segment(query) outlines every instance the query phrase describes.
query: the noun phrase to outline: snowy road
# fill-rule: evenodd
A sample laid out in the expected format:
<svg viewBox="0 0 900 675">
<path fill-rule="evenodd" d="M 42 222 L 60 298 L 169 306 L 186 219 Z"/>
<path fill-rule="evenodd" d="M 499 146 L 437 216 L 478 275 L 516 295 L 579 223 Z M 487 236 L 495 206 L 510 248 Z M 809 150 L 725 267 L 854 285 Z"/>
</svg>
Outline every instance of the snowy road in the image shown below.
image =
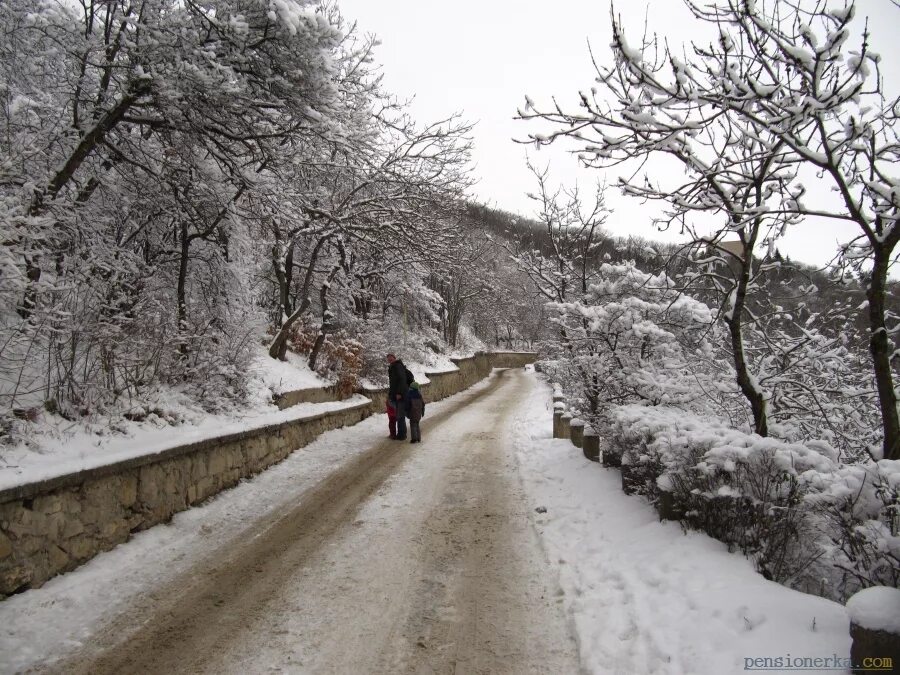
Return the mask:
<svg viewBox="0 0 900 675">
<path fill-rule="evenodd" d="M 423 672 L 454 673 L 578 673 L 577 648 L 564 614 L 556 573 L 548 565 L 527 513 L 535 506 L 527 501 L 517 476 L 511 430 L 517 409 L 535 384 L 521 371 L 499 371 L 486 383 L 429 409 L 420 446 L 382 440 L 356 451 L 314 483 L 288 480 L 270 487 L 280 491 L 273 508 L 250 514 L 238 534 L 223 532 L 218 543 L 169 578 L 111 595 L 105 609 L 103 564 L 92 574 L 78 571 L 90 587 L 77 598 L 94 597 L 95 627 L 85 627 L 77 639 L 57 631 L 75 650 L 49 644 L 41 658 L 20 653 L 10 665 L 32 667 L 34 672 L 99 673 Z M 383 432 L 380 419 L 337 433 L 352 441 L 368 431 L 369 439 Z M 48 584 L 47 597 L 74 595 L 64 581 Z M 199 535 L 216 525 L 204 515 L 192 519 Z M 7 635 L 0 647 L 18 646 L 27 634 Z M 197 512 L 227 508 L 227 494 Z M 140 555 L 123 560 L 146 574 Z M 266 490 L 265 480 L 239 486 L 245 489 Z M 290 472 L 291 465 L 273 471 Z"/>
<path fill-rule="evenodd" d="M 589 463 L 569 441 L 550 438 L 550 389 L 530 372 L 498 371 L 483 383 L 428 408 L 421 446 L 387 441 L 384 415 L 326 434 L 269 470 L 194 508 L 34 590 L 0 601 L 0 673 L 61 673 L 563 673 L 703 675 L 744 672 L 748 659 L 773 656 L 816 657 L 849 654 L 848 620 L 842 605 L 764 580 L 747 559 L 699 532 L 684 533 L 678 523 L 662 522 L 645 499 L 621 493 L 619 472 Z"/>
</svg>

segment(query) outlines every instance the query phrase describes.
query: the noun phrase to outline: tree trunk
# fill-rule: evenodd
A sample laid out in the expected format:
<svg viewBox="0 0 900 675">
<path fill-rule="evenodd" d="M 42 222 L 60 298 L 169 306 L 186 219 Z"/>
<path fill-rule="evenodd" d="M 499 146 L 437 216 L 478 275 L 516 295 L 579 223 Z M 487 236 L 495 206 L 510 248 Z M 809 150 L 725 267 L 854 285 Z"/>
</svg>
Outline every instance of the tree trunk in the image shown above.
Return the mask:
<svg viewBox="0 0 900 675">
<path fill-rule="evenodd" d="M 322 318 L 319 330 L 310 354 L 308 363 L 311 370 L 315 371 L 317 363 L 317 359 L 328 333 L 332 330 L 332 315 L 329 308 L 327 295 L 331 284 L 341 269 L 341 264 L 336 264 L 331 271 L 325 282 L 322 285 L 320 291 L 320 303 L 322 311 Z"/>
<path fill-rule="evenodd" d="M 754 431 L 761 436 L 768 436 L 768 414 L 766 400 L 754 380 L 746 362 L 742 332 L 743 315 L 747 288 L 749 280 L 752 251 L 752 247 L 745 246 L 743 262 L 740 269 L 734 292 L 734 301 L 731 311 L 731 316 L 726 321 L 730 335 L 733 354 L 733 360 L 737 375 L 737 382 L 742 393 L 749 403 L 754 421 Z"/>
<path fill-rule="evenodd" d="M 892 376 L 890 342 L 885 319 L 887 274 L 891 256 L 887 247 L 876 247 L 872 277 L 867 289 L 870 330 L 870 340 L 869 347 L 874 369 L 883 429 L 883 458 L 894 460 L 900 459 L 900 419 L 898 419 L 897 402 Z"/>
<path fill-rule="evenodd" d="M 186 222 L 182 222 L 179 227 L 181 240 L 180 249 L 179 268 L 176 293 L 177 305 L 177 328 L 179 336 L 178 353 L 183 356 L 187 354 L 187 318 L 186 295 L 186 282 L 188 271 L 190 241 L 188 234 Z"/>
<path fill-rule="evenodd" d="M 37 262 L 37 257 L 25 256 L 26 278 L 28 279 L 28 283 L 25 289 L 22 302 L 17 311 L 21 318 L 27 321 L 31 316 L 37 304 L 37 284 L 41 276 L 41 269 Z"/>
<path fill-rule="evenodd" d="M 94 127 L 85 134 L 69 156 L 67 160 L 48 185 L 45 193 L 36 194 L 29 215 L 35 215 L 41 211 L 44 194 L 54 198 L 58 193 L 72 178 L 77 170 L 92 152 L 101 142 L 109 131 L 116 126 L 131 108 L 143 95 L 149 91 L 149 82 L 141 81 L 133 83 L 131 92 L 125 96 L 97 122 Z"/>
<path fill-rule="evenodd" d="M 279 237 L 276 233 L 276 241 L 272 249 L 272 262 L 278 286 L 278 304 L 276 322 L 277 328 L 282 325 L 284 318 L 292 314 L 290 295 L 290 287 L 292 279 L 291 268 L 293 261 L 293 244 L 289 245 L 286 253 L 280 245 Z"/>
<path fill-rule="evenodd" d="M 368 320 L 371 309 L 371 295 L 366 277 L 361 275 L 356 275 L 359 282 L 359 288 L 353 293 L 352 297 L 354 305 L 354 312 L 364 320 Z"/>
<path fill-rule="evenodd" d="M 321 249 L 332 235 L 323 235 L 312 250 L 301 292 L 300 306 L 284 321 L 269 348 L 269 357 L 286 361 L 287 341 L 290 329 L 297 320 L 304 314 L 311 304 L 309 293 L 316 263 Z"/>
<path fill-rule="evenodd" d="M 293 299 L 291 296 L 291 289 L 293 282 L 293 272 L 295 244 L 293 238 L 286 251 L 284 273 L 285 285 L 281 301 L 285 316 L 293 313 Z"/>
<path fill-rule="evenodd" d="M 316 368 L 318 355 L 324 342 L 326 335 L 324 323 L 323 323 L 317 336 L 310 354 L 308 362 L 309 368 L 314 371 Z"/>
<path fill-rule="evenodd" d="M 462 311 L 462 302 L 457 297 L 447 314 L 447 341 L 450 346 L 455 348 L 457 343 L 459 327 Z"/>
<path fill-rule="evenodd" d="M 310 305 L 309 298 L 304 298 L 301 303 L 300 307 L 285 320 L 272 342 L 268 351 L 270 357 L 284 361 L 286 361 L 287 340 L 290 329 L 293 325 L 306 311 Z"/>
</svg>

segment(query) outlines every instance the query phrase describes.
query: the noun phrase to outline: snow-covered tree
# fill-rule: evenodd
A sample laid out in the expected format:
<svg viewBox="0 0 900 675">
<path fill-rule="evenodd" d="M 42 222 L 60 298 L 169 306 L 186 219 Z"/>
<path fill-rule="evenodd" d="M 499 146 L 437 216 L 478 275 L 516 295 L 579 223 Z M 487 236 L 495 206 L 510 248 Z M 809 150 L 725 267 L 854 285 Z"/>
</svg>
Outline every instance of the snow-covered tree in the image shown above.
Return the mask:
<svg viewBox="0 0 900 675">
<path fill-rule="evenodd" d="M 118 401 L 139 401 L 141 393 L 162 383 L 192 390 L 205 406 L 241 394 L 250 346 L 267 327 L 274 330 L 273 355 L 284 355 L 286 333 L 300 316 L 314 334 L 309 356 L 314 366 L 332 334 L 385 313 L 397 269 L 417 265 L 408 273 L 424 279 L 431 249 L 447 251 L 454 241 L 445 224 L 447 210 L 458 204 L 468 183 L 469 125 L 457 118 L 418 125 L 382 88 L 373 61 L 374 38 L 359 38 L 333 3 L 307 0 L 127 0 L 38 3 L 16 0 L 0 4 L 0 358 L 0 400 L 10 408 L 45 408 L 75 418 Z"/>
<path fill-rule="evenodd" d="M 597 275 L 597 250 L 603 238 L 603 226 L 610 212 L 606 205 L 604 186 L 598 185 L 592 199 L 587 202 L 579 189 L 551 188 L 548 168 L 539 169 L 529 161 L 528 166 L 538 186 L 538 193 L 528 193 L 529 198 L 536 203 L 536 216 L 541 228 L 537 246 L 530 249 L 519 242 L 507 244 L 507 249 L 520 272 L 526 275 L 546 303 L 577 302 L 585 297 Z M 572 362 L 576 369 L 576 378 L 593 414 L 602 406 L 602 385 L 597 372 L 580 359 Z M 576 351 L 566 322 L 558 322 L 556 326 L 558 337 L 557 346 L 570 358 Z"/>
<path fill-rule="evenodd" d="M 879 400 L 883 434 L 882 451 L 884 458 L 900 459 L 900 420 L 891 362 L 894 355 L 886 296 L 887 274 L 895 260 L 900 234 L 900 189 L 891 169 L 898 159 L 896 120 L 900 98 L 885 91 L 878 70 L 880 58 L 868 48 L 868 26 L 858 29 L 856 41 L 852 39 L 855 3 L 832 5 L 822 3 L 810 9 L 789 2 L 776 10 L 753 2 L 729 2 L 713 9 L 691 6 L 697 17 L 721 27 L 719 43 L 701 52 L 707 75 L 698 81 L 697 93 L 725 112 L 762 128 L 821 176 L 824 183 L 840 196 L 834 203 L 808 199 L 800 189 L 784 205 L 784 210 L 795 214 L 853 222 L 860 233 L 842 246 L 841 257 L 844 263 L 867 272 L 869 346 Z"/>
<path fill-rule="evenodd" d="M 882 421 L 884 457 L 900 457 L 900 432 L 891 364 L 892 352 L 885 291 L 888 271 L 896 256 L 898 207 L 896 183 L 888 168 L 897 157 L 895 122 L 897 99 L 885 97 L 877 71 L 878 57 L 868 52 L 866 33 L 855 51 L 847 44 L 855 11 L 852 4 L 835 10 L 822 3 L 808 10 L 791 2 L 764 5 L 743 0 L 728 0 L 708 7 L 687 3 L 696 17 L 717 27 L 718 42 L 679 50 L 653 39 L 633 47 L 618 20 L 613 17 L 613 67 L 597 69 L 601 90 L 581 93 L 581 110 L 567 112 L 558 105 L 542 112 L 529 100 L 521 118 L 549 120 L 555 126 L 551 133 L 533 133 L 533 141 L 545 144 L 563 136 L 578 141 L 582 160 L 590 166 L 610 167 L 635 157 L 661 154 L 678 161 L 687 171 L 687 181 L 624 181 L 625 192 L 669 203 L 668 221 L 689 225 L 687 213 L 718 212 L 725 219 L 709 244 L 733 265 L 731 279 L 716 280 L 709 269 L 694 277 L 713 281 L 724 293 L 723 317 L 729 325 L 737 379 L 753 411 L 757 432 L 767 433 L 769 397 L 747 364 L 742 330 L 748 292 L 758 285 L 753 254 L 757 244 L 774 243 L 779 233 L 802 217 L 831 218 L 855 223 L 861 232 L 840 251 L 843 264 L 857 267 L 866 276 L 871 355 Z M 840 197 L 835 201 L 806 199 L 809 178 L 833 188 Z M 737 234 L 740 252 L 726 252 L 720 244 L 724 233 Z"/>
<path fill-rule="evenodd" d="M 688 408 L 720 402 L 721 394 L 718 385 L 719 368 L 714 355 L 714 315 L 708 306 L 682 293 L 675 282 L 663 274 L 655 275 L 640 271 L 633 263 L 617 264 L 604 263 L 597 267 L 595 280 L 582 297 L 574 301 L 548 304 L 557 322 L 564 327 L 571 350 L 570 360 L 578 365 L 578 370 L 590 374 L 582 387 L 588 408 L 587 413 L 595 421 L 599 421 L 610 407 L 639 402 L 648 405 L 677 405 Z M 590 396 L 596 396 L 603 406 L 595 406 Z"/>
<path fill-rule="evenodd" d="M 301 185 L 293 195 L 293 210 L 284 234 L 276 238 L 276 276 L 284 275 L 279 281 L 280 297 L 287 297 L 297 237 L 312 237 L 315 241 L 311 248 L 298 304 L 282 320 L 269 352 L 274 357 L 282 356 L 287 334 L 294 322 L 309 310 L 310 303 L 308 282 L 321 254 L 333 246 L 342 246 L 350 252 L 355 246 L 374 248 L 387 253 L 382 263 L 389 267 L 393 258 L 417 259 L 430 247 L 440 248 L 452 233 L 442 234 L 444 220 L 439 217 L 459 200 L 467 184 L 469 142 L 467 136 L 471 126 L 455 117 L 419 128 L 404 114 L 388 119 L 383 109 L 373 115 L 372 134 L 362 146 L 336 146 L 303 169 Z"/>
</svg>

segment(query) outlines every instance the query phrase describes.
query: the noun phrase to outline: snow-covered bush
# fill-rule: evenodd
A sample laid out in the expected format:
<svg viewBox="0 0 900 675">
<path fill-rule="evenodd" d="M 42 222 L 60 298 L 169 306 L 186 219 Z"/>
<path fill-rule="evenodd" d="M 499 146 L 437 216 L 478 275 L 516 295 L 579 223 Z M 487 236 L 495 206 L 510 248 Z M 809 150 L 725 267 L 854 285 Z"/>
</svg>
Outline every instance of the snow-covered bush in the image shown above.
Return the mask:
<svg viewBox="0 0 900 675">
<path fill-rule="evenodd" d="M 364 347 L 362 343 L 349 337 L 343 330 L 326 335 L 321 345 L 320 356 L 316 364 L 315 372 L 326 380 L 334 382 L 339 397 L 349 397 L 361 386 Z M 291 351 L 308 358 L 316 343 L 318 328 L 302 321 L 298 321 L 291 327 L 288 342 Z"/>
<path fill-rule="evenodd" d="M 900 465 L 888 460 L 848 465 L 838 463 L 838 452 L 822 440 L 795 443 L 736 430 L 716 418 L 689 414 L 679 407 L 628 405 L 614 410 L 613 445 L 622 452 L 631 488 L 655 501 L 665 497 L 686 528 L 701 530 L 751 556 L 762 575 L 791 586 L 842 600 L 862 587 L 900 583 L 900 539 L 897 532 L 899 507 Z"/>
<path fill-rule="evenodd" d="M 841 466 L 831 474 L 807 475 L 809 493 L 805 499 L 818 513 L 823 515 L 825 536 L 819 545 L 838 572 L 837 595 L 844 600 L 860 588 L 880 585 L 900 587 L 900 461 L 891 460 L 870 461 Z"/>
</svg>

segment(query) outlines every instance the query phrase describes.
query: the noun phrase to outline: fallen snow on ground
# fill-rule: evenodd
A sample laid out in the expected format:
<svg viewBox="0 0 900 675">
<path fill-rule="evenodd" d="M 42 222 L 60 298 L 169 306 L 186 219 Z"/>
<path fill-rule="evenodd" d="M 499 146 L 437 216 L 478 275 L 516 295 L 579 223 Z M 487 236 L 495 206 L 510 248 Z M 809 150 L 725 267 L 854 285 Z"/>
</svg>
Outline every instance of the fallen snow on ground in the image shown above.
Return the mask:
<svg viewBox="0 0 900 675">
<path fill-rule="evenodd" d="M 849 657 L 850 642 L 848 616 L 841 604 L 800 593 L 764 579 L 741 554 L 730 554 L 723 544 L 700 533 L 684 533 L 677 523 L 659 522 L 656 512 L 643 498 L 622 493 L 620 473 L 588 461 L 568 440 L 552 440 L 551 390 L 540 381 L 520 414 L 517 429 L 521 477 L 536 506 L 547 508 L 544 514 L 531 511 L 550 560 L 557 563 L 566 603 L 577 631 L 583 667 L 589 672 L 717 675 L 743 671 L 751 659 L 770 657 Z"/>
<path fill-rule="evenodd" d="M 296 389 L 323 387 L 329 384 L 309 369 L 302 357 L 289 352 L 287 363 L 272 359 L 261 346 L 254 357 L 247 386 L 249 393 L 246 405 L 239 410 L 214 414 L 203 411 L 176 390 L 160 390 L 156 395 L 159 406 L 144 406 L 130 413 L 141 413 L 141 421 L 99 418 L 73 423 L 55 415 L 43 414 L 33 432 L 31 442 L 0 448 L 0 490 L 149 454 L 155 454 L 170 448 L 227 434 L 249 430 L 356 405 L 366 401 L 361 395 L 338 403 L 303 404 L 280 411 L 273 402 L 273 394 Z"/>
<path fill-rule="evenodd" d="M 206 415 L 193 420 L 192 424 L 171 425 L 163 423 L 158 429 L 144 425 L 129 433 L 99 436 L 80 430 L 59 437 L 59 445 L 50 452 L 34 452 L 22 447 L 8 451 L 4 456 L 7 462 L 0 466 L 0 490 L 68 474 L 142 456 L 157 454 L 168 449 L 213 438 L 304 418 L 369 402 L 365 396 L 358 395 L 338 402 L 300 404 L 283 410 L 270 406 L 266 409 L 251 409 L 241 414 Z"/>
<path fill-rule="evenodd" d="M 250 371 L 268 391 L 263 391 L 271 401 L 271 393 L 277 394 L 295 390 L 324 387 L 331 384 L 309 368 L 305 357 L 288 351 L 286 363 L 268 356 L 266 349 L 261 347 L 255 352 Z"/>
<path fill-rule="evenodd" d="M 326 432 L 312 443 L 296 451 L 282 462 L 249 480 L 243 480 L 235 488 L 223 491 L 202 505 L 176 514 L 168 524 L 156 526 L 135 535 L 127 542 L 97 556 L 76 570 L 49 580 L 43 587 L 10 597 L 0 603 L 0 673 L 17 672 L 40 665 L 47 666 L 86 642 L 107 623 L 134 605 L 138 597 L 157 594 L 166 583 L 233 542 L 252 535 L 263 519 L 288 508 L 343 464 L 382 440 L 388 433 L 386 415 L 377 414 L 353 426 Z M 444 405 L 451 405 L 456 396 L 429 405 L 428 417 L 439 414 Z M 458 396 L 471 394 L 490 384 L 491 378 L 486 379 Z"/>
</svg>

